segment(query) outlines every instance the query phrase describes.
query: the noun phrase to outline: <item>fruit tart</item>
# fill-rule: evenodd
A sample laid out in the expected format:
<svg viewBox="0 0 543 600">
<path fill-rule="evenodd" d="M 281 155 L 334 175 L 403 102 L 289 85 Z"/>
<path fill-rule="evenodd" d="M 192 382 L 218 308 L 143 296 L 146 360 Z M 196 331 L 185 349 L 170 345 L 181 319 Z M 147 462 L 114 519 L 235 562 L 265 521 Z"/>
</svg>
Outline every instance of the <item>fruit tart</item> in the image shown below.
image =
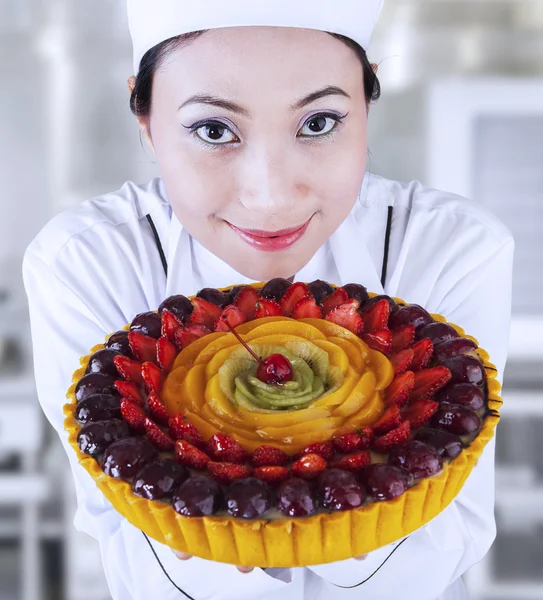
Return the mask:
<svg viewBox="0 0 543 600">
<path fill-rule="evenodd" d="M 293 567 L 337 561 L 369 552 L 406 536 L 437 516 L 457 495 L 497 425 L 500 387 L 487 353 L 459 327 L 417 305 L 387 296 L 371 294 L 359 283 L 337 287 L 319 280 L 307 284 L 277 278 L 268 282 L 219 290 L 206 287 L 194 297 L 169 296 L 156 311 L 138 314 L 129 326 L 112 334 L 81 360 L 81 368 L 75 372 L 65 408 L 65 424 L 71 444 L 83 465 L 118 512 L 146 534 L 176 550 L 217 561 L 246 566 Z"/>
</svg>

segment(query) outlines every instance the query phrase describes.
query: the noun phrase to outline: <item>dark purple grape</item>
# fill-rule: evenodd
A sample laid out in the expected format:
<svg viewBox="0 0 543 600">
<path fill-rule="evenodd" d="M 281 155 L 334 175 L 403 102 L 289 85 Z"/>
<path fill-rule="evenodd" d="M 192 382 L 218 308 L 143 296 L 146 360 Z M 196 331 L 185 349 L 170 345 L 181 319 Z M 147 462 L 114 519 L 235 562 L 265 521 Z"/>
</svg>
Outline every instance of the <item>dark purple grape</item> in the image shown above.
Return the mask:
<svg viewBox="0 0 543 600">
<path fill-rule="evenodd" d="M 223 308 L 229 303 L 229 295 L 226 294 L 215 288 L 204 288 L 197 293 L 197 297 L 201 298 L 213 304 Z"/>
<path fill-rule="evenodd" d="M 448 385 L 437 397 L 437 401 L 443 404 L 453 404 L 465 407 L 475 411 L 482 409 L 485 405 L 485 396 L 483 390 L 475 385 L 468 383 L 456 383 L 458 384 Z"/>
<path fill-rule="evenodd" d="M 129 332 L 125 330 L 121 330 L 111 335 L 108 340 L 106 344 L 106 348 L 116 351 L 126 357 L 133 359 L 134 357 L 129 343 L 128 336 Z"/>
<path fill-rule="evenodd" d="M 361 306 L 365 305 L 369 300 L 369 296 L 366 288 L 362 285 L 354 283 L 343 285 L 342 289 L 346 292 L 350 299 L 355 299 L 359 301 Z M 391 298 L 387 297 L 387 300 L 392 300 L 393 303 L 396 304 Z"/>
<path fill-rule="evenodd" d="M 88 397 L 95 394 L 108 394 L 120 397 L 120 395 L 114 385 L 116 378 L 110 375 L 99 373 L 89 373 L 82 377 L 77 384 L 75 390 L 75 394 L 77 402 L 81 402 Z"/>
<path fill-rule="evenodd" d="M 130 326 L 130 331 L 135 331 L 155 339 L 158 339 L 161 335 L 161 318 L 159 314 L 151 311 L 138 314 L 133 320 Z"/>
<path fill-rule="evenodd" d="M 279 303 L 287 289 L 292 285 L 291 282 L 286 279 L 282 278 L 274 278 L 267 282 L 262 288 L 260 294 L 263 298 L 270 299 Z"/>
<path fill-rule="evenodd" d="M 477 347 L 477 344 L 471 340 L 466 338 L 458 337 L 439 343 L 434 349 L 434 359 L 439 363 L 440 363 L 447 358 L 463 354 L 467 354 L 474 351 Z"/>
<path fill-rule="evenodd" d="M 162 301 L 158 309 L 160 315 L 164 309 L 170 312 L 183 322 L 189 317 L 193 310 L 193 306 L 190 300 L 185 295 L 173 295 Z"/>
<path fill-rule="evenodd" d="M 433 446 L 444 459 L 453 459 L 461 453 L 463 445 L 460 437 L 452 433 L 446 431 L 430 428 L 423 428 L 416 430 L 415 439 Z"/>
<path fill-rule="evenodd" d="M 194 517 L 210 516 L 217 512 L 221 507 L 223 496 L 220 486 L 212 477 L 204 475 L 189 478 L 176 489 L 173 494 L 171 504 L 175 511 L 185 516 Z"/>
<path fill-rule="evenodd" d="M 348 510 L 362 505 L 365 498 L 365 490 L 352 473 L 336 468 L 331 468 L 320 475 L 318 482 L 318 488 L 320 496 L 321 504 L 324 508 L 332 510 Z"/>
<path fill-rule="evenodd" d="M 385 299 L 389 302 L 390 314 L 391 314 L 399 310 L 400 308 L 394 299 L 387 295 L 383 294 L 382 295 L 378 295 L 371 298 L 361 307 L 364 311 L 369 308 L 379 301 Z"/>
<path fill-rule="evenodd" d="M 394 466 L 406 468 L 416 479 L 433 476 L 441 470 L 443 466 L 443 461 L 438 451 L 433 446 L 418 440 L 412 440 L 398 446 L 393 447 L 389 452 L 388 463 Z"/>
<path fill-rule="evenodd" d="M 459 355 L 442 360 L 441 364 L 451 370 L 451 378 L 448 385 L 459 383 L 471 383 L 477 385 L 483 384 L 486 379 L 486 374 L 483 366 L 481 362 L 478 358 L 471 355 Z"/>
<path fill-rule="evenodd" d="M 78 421 L 83 424 L 94 421 L 104 421 L 114 419 L 122 419 L 120 408 L 120 397 L 108 394 L 95 394 L 88 397 L 77 405 L 75 416 Z"/>
<path fill-rule="evenodd" d="M 395 329 L 403 325 L 412 324 L 417 329 L 421 328 L 430 323 L 433 322 L 433 317 L 422 307 L 416 304 L 410 304 L 400 308 L 392 314 L 389 319 L 389 329 Z"/>
<path fill-rule="evenodd" d="M 387 500 L 392 499 L 401 495 L 413 484 L 414 479 L 410 472 L 401 467 L 384 464 L 371 464 L 363 470 L 361 477 L 369 494 L 376 500 Z"/>
<path fill-rule="evenodd" d="M 157 454 L 157 450 L 146 438 L 138 437 L 128 437 L 114 442 L 107 447 L 102 458 L 102 470 L 108 475 L 115 478 L 126 479 L 132 478 L 144 466 L 155 458 Z"/>
<path fill-rule="evenodd" d="M 229 298 L 229 304 L 232 304 L 237 296 L 241 291 L 241 290 L 247 286 L 244 285 L 238 285 L 233 287 L 228 290 Z"/>
<path fill-rule="evenodd" d="M 435 346 L 440 343 L 454 338 L 458 338 L 459 336 L 458 332 L 452 326 L 447 323 L 437 322 L 432 322 L 425 325 L 418 330 L 416 335 L 417 339 L 429 338 Z"/>
<path fill-rule="evenodd" d="M 444 430 L 457 435 L 470 435 L 478 432 L 481 426 L 481 421 L 478 415 L 473 411 L 464 407 L 456 405 L 441 405 L 433 416 L 430 422 L 430 426 L 436 428 Z"/>
<path fill-rule="evenodd" d="M 296 477 L 292 477 L 281 483 L 277 490 L 277 507 L 280 512 L 285 515 L 294 517 L 310 515 L 316 512 L 318 507 L 316 499 L 307 481 Z"/>
<path fill-rule="evenodd" d="M 133 490 L 135 494 L 141 497 L 152 500 L 161 499 L 172 494 L 173 490 L 176 488 L 189 477 L 188 471 L 180 464 L 176 460 L 168 458 L 163 458 L 154 461 L 148 464 L 141 469 L 134 478 L 133 486 Z"/>
<path fill-rule="evenodd" d="M 321 280 L 316 280 L 308 284 L 308 288 L 313 295 L 317 303 L 317 304 L 321 304 L 322 300 L 334 291 L 334 289 L 328 282 Z"/>
<path fill-rule="evenodd" d="M 255 477 L 244 478 L 231 484 L 225 496 L 226 500 L 227 512 L 235 517 L 247 519 L 255 518 L 263 515 L 271 506 L 271 494 L 268 485 Z"/>
<path fill-rule="evenodd" d="M 89 373 L 101 373 L 113 376 L 118 379 L 119 375 L 113 359 L 120 354 L 116 351 L 111 349 L 102 349 L 92 354 L 90 357 L 86 372 Z"/>
<path fill-rule="evenodd" d="M 81 451 L 92 456 L 102 454 L 110 444 L 119 440 L 126 438 L 132 434 L 127 423 L 123 420 L 108 420 L 106 421 L 98 421 L 88 423 L 81 428 L 78 434 L 77 439 L 78 445 Z"/>
</svg>

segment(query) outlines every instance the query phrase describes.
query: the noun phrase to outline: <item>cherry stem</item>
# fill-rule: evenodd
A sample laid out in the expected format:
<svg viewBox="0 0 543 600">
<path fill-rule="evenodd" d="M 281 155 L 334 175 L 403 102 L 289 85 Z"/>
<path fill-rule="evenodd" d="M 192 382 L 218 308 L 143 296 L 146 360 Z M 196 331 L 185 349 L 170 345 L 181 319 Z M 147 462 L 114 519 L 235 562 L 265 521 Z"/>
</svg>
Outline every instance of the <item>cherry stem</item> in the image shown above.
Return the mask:
<svg viewBox="0 0 543 600">
<path fill-rule="evenodd" d="M 247 350 L 260 364 L 264 364 L 264 362 L 249 346 L 234 329 L 227 320 L 226 323 L 231 332 L 238 340 Z"/>
</svg>

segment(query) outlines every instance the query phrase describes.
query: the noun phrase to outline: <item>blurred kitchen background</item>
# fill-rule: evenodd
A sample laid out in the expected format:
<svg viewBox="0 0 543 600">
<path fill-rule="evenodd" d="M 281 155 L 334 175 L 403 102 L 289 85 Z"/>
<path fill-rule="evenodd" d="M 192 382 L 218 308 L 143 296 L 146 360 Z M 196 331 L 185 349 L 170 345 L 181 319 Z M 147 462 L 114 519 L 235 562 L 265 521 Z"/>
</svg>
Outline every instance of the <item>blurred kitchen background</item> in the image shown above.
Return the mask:
<svg viewBox="0 0 543 600">
<path fill-rule="evenodd" d="M 514 233 L 517 242 L 510 357 L 506 368 L 503 415 L 497 442 L 497 498 L 498 538 L 488 557 L 465 576 L 473 600 L 543 600 L 543 252 L 543 0 L 388 0 L 374 38 L 369 58 L 379 63 L 383 97 L 371 110 L 370 169 L 393 179 L 416 180 L 474 198 L 498 214 Z M 117 189 L 128 179 L 143 183 L 157 174 L 155 165 L 140 143 L 137 127 L 128 107 L 127 77 L 131 74 L 131 50 L 123 0 L 0 0 L 0 112 L 2 123 L 0 139 L 0 429 L 0 600 L 105 600 L 109 598 L 95 541 L 73 530 L 74 496 L 65 453 L 40 412 L 34 390 L 28 322 L 20 266 L 25 247 L 49 218 L 66 207 L 94 195 Z"/>
</svg>

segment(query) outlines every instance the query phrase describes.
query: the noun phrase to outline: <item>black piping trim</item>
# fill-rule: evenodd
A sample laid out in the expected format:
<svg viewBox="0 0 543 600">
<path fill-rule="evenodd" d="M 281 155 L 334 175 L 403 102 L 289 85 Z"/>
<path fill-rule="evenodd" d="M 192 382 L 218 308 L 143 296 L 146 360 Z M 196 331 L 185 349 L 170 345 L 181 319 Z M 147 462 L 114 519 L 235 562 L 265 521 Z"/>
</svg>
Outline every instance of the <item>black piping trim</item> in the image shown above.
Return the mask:
<svg viewBox="0 0 543 600">
<path fill-rule="evenodd" d="M 157 230 L 153 221 L 149 213 L 146 217 L 152 230 L 153 234 L 158 250 L 160 257 L 166 277 L 168 273 L 168 267 L 166 258 L 164 252 Z"/>
<path fill-rule="evenodd" d="M 391 230 L 393 211 L 393 207 L 389 205 L 388 210 L 386 228 L 385 236 L 384 251 L 381 279 L 381 283 L 384 289 L 386 281 L 387 270 L 389 249 Z"/>
</svg>

